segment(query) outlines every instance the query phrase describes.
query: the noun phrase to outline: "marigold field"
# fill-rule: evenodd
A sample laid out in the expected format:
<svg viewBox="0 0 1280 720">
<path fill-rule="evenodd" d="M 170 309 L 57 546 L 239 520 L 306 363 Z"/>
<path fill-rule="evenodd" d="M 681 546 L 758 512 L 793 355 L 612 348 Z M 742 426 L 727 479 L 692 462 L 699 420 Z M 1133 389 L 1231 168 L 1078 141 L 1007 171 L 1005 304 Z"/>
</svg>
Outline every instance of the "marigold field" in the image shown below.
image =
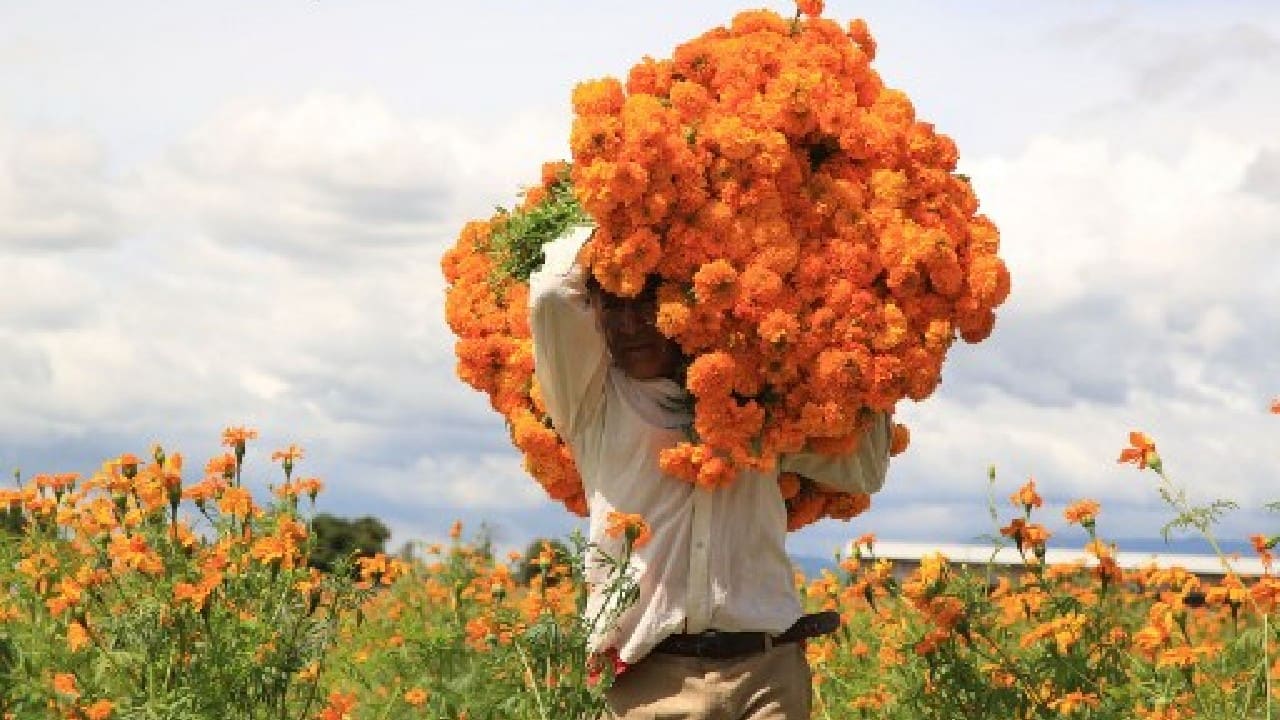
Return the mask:
<svg viewBox="0 0 1280 720">
<path fill-rule="evenodd" d="M 246 444 L 256 432 L 230 427 L 223 436 L 227 451 L 193 473 L 179 454 L 156 447 L 147 462 L 128 454 L 110 460 L 94 475 L 40 474 L 0 492 L 6 526 L 0 556 L 0 718 L 468 718 L 595 718 L 609 677 L 586 658 L 580 538 L 532 557 L 494 556 L 486 544 L 468 543 L 455 522 L 446 545 L 421 547 L 411 558 L 364 557 L 324 574 L 305 565 L 320 480 L 294 474 L 303 452 L 294 445 L 272 454 L 282 471 L 271 497 L 254 498 L 241 482 Z M 845 625 L 836 635 L 808 642 L 820 718 L 1270 718 L 1278 703 L 1276 605 L 1280 584 L 1270 571 L 1275 536 L 1252 536 L 1266 573 L 1208 583 L 1176 566 L 1121 570 L 1104 532 L 1106 509 L 1087 499 L 1063 508 L 1046 508 L 1033 480 L 1012 489 L 998 533 L 1025 557 L 1025 567 L 1005 578 L 986 567 L 959 567 L 938 554 L 924 557 L 918 569 L 896 580 L 891 561 L 876 558 L 874 537 L 863 535 L 835 569 L 795 582 L 811 607 L 839 610 Z M 1118 459 L 1145 470 L 1182 525 L 1202 531 L 1216 545 L 1212 525 L 1226 504 L 1194 508 L 1166 475 L 1152 439 L 1135 432 Z M 1039 561 L 1052 539 L 1046 523 L 1081 524 L 1089 533 L 1089 562 L 1050 566 Z M 626 554 L 613 559 L 616 591 L 632 591 Z M 625 518 L 615 531 L 643 543 L 643 519 Z"/>
</svg>

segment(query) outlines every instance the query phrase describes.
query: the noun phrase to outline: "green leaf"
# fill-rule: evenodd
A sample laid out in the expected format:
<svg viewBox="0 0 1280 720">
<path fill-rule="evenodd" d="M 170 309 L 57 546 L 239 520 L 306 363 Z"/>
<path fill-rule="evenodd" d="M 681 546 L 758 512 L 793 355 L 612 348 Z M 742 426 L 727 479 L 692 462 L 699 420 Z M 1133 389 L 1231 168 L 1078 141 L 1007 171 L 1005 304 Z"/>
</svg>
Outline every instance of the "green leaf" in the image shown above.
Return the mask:
<svg viewBox="0 0 1280 720">
<path fill-rule="evenodd" d="M 498 208 L 499 214 L 505 215 L 505 221 L 491 234 L 488 249 L 497 264 L 491 281 L 496 288 L 505 287 L 510 281 L 527 282 L 530 275 L 543 265 L 545 258 L 542 246 L 561 237 L 572 228 L 593 224 L 591 219 L 578 202 L 566 170 L 551 186 L 545 198 L 531 208 L 509 210 Z"/>
</svg>

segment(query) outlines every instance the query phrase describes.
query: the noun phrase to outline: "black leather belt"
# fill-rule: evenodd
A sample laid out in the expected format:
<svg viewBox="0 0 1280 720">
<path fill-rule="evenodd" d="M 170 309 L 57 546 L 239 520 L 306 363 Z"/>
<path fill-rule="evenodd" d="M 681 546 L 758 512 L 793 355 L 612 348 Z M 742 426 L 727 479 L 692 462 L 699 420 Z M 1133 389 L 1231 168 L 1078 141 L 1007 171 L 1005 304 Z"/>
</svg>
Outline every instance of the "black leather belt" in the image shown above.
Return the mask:
<svg viewBox="0 0 1280 720">
<path fill-rule="evenodd" d="M 654 648 L 654 652 L 687 656 L 720 659 L 725 659 L 767 651 L 773 646 L 797 641 L 834 632 L 840 626 L 840 615 L 833 610 L 801 616 L 790 628 L 777 636 L 764 632 L 730 632 L 711 630 L 694 634 L 674 634 L 667 637 Z"/>
</svg>

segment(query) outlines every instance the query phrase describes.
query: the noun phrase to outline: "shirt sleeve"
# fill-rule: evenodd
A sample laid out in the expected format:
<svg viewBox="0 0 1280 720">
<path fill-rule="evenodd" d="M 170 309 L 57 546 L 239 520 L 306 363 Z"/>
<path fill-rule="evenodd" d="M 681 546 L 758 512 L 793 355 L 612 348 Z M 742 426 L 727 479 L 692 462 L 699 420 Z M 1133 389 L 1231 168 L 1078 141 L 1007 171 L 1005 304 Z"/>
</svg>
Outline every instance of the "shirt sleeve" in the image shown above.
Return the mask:
<svg viewBox="0 0 1280 720">
<path fill-rule="evenodd" d="M 802 452 L 784 455 L 779 459 L 779 469 L 783 472 L 792 472 L 808 477 L 829 489 L 848 492 L 875 493 L 883 486 L 887 471 L 892 428 L 889 415 L 884 412 L 877 412 L 875 420 L 868 429 L 854 452 L 841 456 L 828 456 L 812 452 Z"/>
<path fill-rule="evenodd" d="M 530 276 L 530 306 L 535 372 L 551 422 L 562 438 L 568 441 L 577 434 L 584 417 L 595 411 L 602 396 L 604 379 L 608 367 L 607 348 L 586 294 L 585 271 L 574 262 L 579 249 L 590 235 L 593 228 L 577 228 L 567 235 L 544 246 L 545 261 L 542 268 Z"/>
</svg>

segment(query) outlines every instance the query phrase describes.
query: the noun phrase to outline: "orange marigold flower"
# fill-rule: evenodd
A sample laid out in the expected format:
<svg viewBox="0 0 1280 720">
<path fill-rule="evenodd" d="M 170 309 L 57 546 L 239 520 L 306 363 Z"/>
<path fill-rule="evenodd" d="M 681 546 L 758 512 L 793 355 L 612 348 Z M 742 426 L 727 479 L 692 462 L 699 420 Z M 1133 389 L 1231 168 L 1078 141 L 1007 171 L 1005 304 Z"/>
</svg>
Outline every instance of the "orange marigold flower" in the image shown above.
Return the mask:
<svg viewBox="0 0 1280 720">
<path fill-rule="evenodd" d="M 1161 459 L 1157 453 L 1154 441 L 1144 433 L 1137 431 L 1132 431 L 1129 435 L 1130 447 L 1121 450 L 1117 463 L 1133 463 L 1140 469 L 1151 468 L 1158 473 L 1162 472 Z"/>
<path fill-rule="evenodd" d="M 789 472 L 779 473 L 778 482 L 781 496 L 785 501 L 795 497 L 800 490 L 802 485 L 800 476 L 795 473 Z"/>
<path fill-rule="evenodd" d="M 735 470 L 728 460 L 723 457 L 717 455 L 707 458 L 699 467 L 695 483 L 701 486 L 714 489 L 731 483 L 735 475 Z"/>
<path fill-rule="evenodd" d="M 184 601 L 189 601 L 198 610 L 203 608 L 208 592 L 202 585 L 184 582 L 178 582 L 174 584 L 173 593 L 173 599 L 175 603 L 180 603 Z"/>
<path fill-rule="evenodd" d="M 548 187 L 560 179 L 567 178 L 570 168 L 569 164 L 561 159 L 557 161 L 552 161 L 544 162 L 541 169 L 541 181 L 544 186 Z"/>
<path fill-rule="evenodd" d="M 1031 547 L 1038 552 L 1042 551 L 1051 533 L 1045 529 L 1042 525 L 1034 523 L 1028 523 L 1022 518 L 1014 518 L 1009 525 L 1000 529 L 1001 534 L 1011 538 L 1015 543 L 1016 547 L 1020 550 L 1026 547 Z"/>
<path fill-rule="evenodd" d="M 203 507 L 206 502 L 220 497 L 227 489 L 227 480 L 220 476 L 210 476 L 204 480 L 184 488 L 182 492 L 182 498 L 195 501 L 198 506 Z"/>
<path fill-rule="evenodd" d="M 1029 631 L 1021 638 L 1020 643 L 1022 647 L 1028 647 L 1042 640 L 1052 640 L 1059 651 L 1065 653 L 1081 639 L 1087 623 L 1086 617 L 1079 613 L 1071 612 L 1039 625 Z"/>
<path fill-rule="evenodd" d="M 1090 499 L 1082 499 L 1068 506 L 1064 511 L 1064 517 L 1068 523 L 1091 527 L 1095 522 L 1100 506 L 1098 502 Z"/>
<path fill-rule="evenodd" d="M 465 626 L 466 640 L 467 645 L 475 650 L 481 651 L 486 650 L 489 644 L 499 639 L 492 619 L 486 616 L 477 616 L 468 621 Z"/>
<path fill-rule="evenodd" d="M 638 549 L 647 544 L 651 538 L 651 529 L 646 520 L 639 514 L 610 511 L 606 518 L 606 535 L 615 538 L 624 538 L 632 543 L 632 547 Z"/>
<path fill-rule="evenodd" d="M 301 448 L 294 444 L 290 444 L 287 448 L 279 450 L 273 452 L 271 456 L 272 461 L 279 461 L 285 474 L 286 480 L 291 479 L 295 461 L 302 458 L 303 452 Z"/>
<path fill-rule="evenodd" d="M 1035 478 L 1031 478 L 1013 494 L 1010 497 L 1010 502 L 1016 507 L 1020 507 L 1029 513 L 1032 508 L 1038 508 L 1042 506 L 1043 500 L 1036 490 Z"/>
<path fill-rule="evenodd" d="M 615 114 L 621 111 L 625 98 L 624 91 L 621 83 L 614 78 L 605 78 L 581 83 L 573 89 L 571 99 L 574 110 L 578 115 L 598 115 Z"/>
<path fill-rule="evenodd" d="M 123 453 L 116 461 L 121 468 L 122 472 L 128 473 L 132 472 L 136 472 L 137 467 L 141 462 L 137 456 L 131 453 Z"/>
<path fill-rule="evenodd" d="M 218 500 L 219 510 L 224 513 L 237 515 L 243 518 L 251 514 L 255 507 L 250 492 L 242 487 L 233 487 L 225 490 Z"/>
<path fill-rule="evenodd" d="M 865 714 L 869 711 L 873 714 L 888 704 L 894 697 L 884 684 L 878 684 L 875 689 L 854 697 L 849 703 L 850 707 Z M 859 644 L 859 648 L 866 647 Z"/>
<path fill-rule="evenodd" d="M 730 262 L 724 259 L 718 259 L 701 266 L 693 276 L 692 281 L 694 297 L 701 303 L 714 304 L 731 301 L 736 291 L 738 280 L 738 273 Z"/>
<path fill-rule="evenodd" d="M 1280 536 L 1274 536 L 1270 537 L 1260 534 L 1252 534 L 1249 538 L 1264 567 L 1269 570 L 1273 560 L 1271 549 L 1275 547 L 1278 541 L 1280 541 Z"/>
<path fill-rule="evenodd" d="M 1141 705 L 1135 706 L 1135 716 L 1141 720 L 1187 720 L 1197 715 L 1194 710 L 1174 704 L 1158 704 L 1150 709 Z"/>
<path fill-rule="evenodd" d="M 772 346 L 781 346 L 796 339 L 800 330 L 800 326 L 796 316 L 779 308 L 769 312 L 759 325 L 757 331 L 762 340 Z"/>
<path fill-rule="evenodd" d="M 308 477 L 299 479 L 295 485 L 299 492 L 307 495 L 313 502 L 316 497 L 323 489 L 323 483 L 319 478 L 313 477 Z"/>
<path fill-rule="evenodd" d="M 91 643 L 91 638 L 84 625 L 77 621 L 73 621 L 68 625 L 67 638 L 68 647 L 72 652 L 76 652 Z"/>
<path fill-rule="evenodd" d="M 37 488 L 52 490 L 57 493 L 61 493 L 72 488 L 80 476 L 76 473 L 60 473 L 58 474 L 39 474 L 34 477 L 32 481 Z"/>
<path fill-rule="evenodd" d="M 77 684 L 76 676 L 72 673 L 58 673 L 54 675 L 52 683 L 55 692 L 73 698 L 78 697 L 80 693 Z"/>
<path fill-rule="evenodd" d="M 244 449 L 243 448 L 247 441 L 256 439 L 259 435 L 257 430 L 240 426 L 241 427 L 229 427 L 225 429 L 222 434 L 222 444 L 227 447 Z"/>
<path fill-rule="evenodd" d="M 822 494 L 817 492 L 802 492 L 787 503 L 788 513 L 788 530 L 796 530 L 820 519 L 826 504 Z"/>
<path fill-rule="evenodd" d="M 1094 539 L 1085 544 L 1085 552 L 1094 556 L 1101 560 L 1104 559 L 1114 559 L 1115 553 L 1115 544 L 1109 545 L 1098 539 Z"/>
<path fill-rule="evenodd" d="M 1096 694 L 1077 691 L 1072 691 L 1050 702 L 1050 708 L 1057 710 L 1060 714 L 1067 715 L 1075 713 L 1077 709 L 1094 708 L 1100 706 L 1100 699 Z"/>
<path fill-rule="evenodd" d="M 876 52 L 877 45 L 870 33 L 868 25 L 864 19 L 859 18 L 850 22 L 847 31 L 848 36 L 857 44 L 868 59 L 874 59 Z"/>
<path fill-rule="evenodd" d="M 230 453 L 226 453 L 212 458 L 206 463 L 205 470 L 206 476 L 230 479 L 234 476 L 236 462 L 234 454 Z"/>
<path fill-rule="evenodd" d="M 271 455 L 271 461 L 292 462 L 302 458 L 304 455 L 303 449 L 295 444 L 290 444 L 288 447 L 274 451 Z"/>
<path fill-rule="evenodd" d="M 429 692 L 419 687 L 415 687 L 407 691 L 403 696 L 406 703 L 416 707 L 423 705 L 429 697 Z"/>
<path fill-rule="evenodd" d="M 925 656 L 937 651 L 947 640 L 951 638 L 951 634 L 948 630 L 935 629 L 925 634 L 923 638 L 915 644 L 914 649 L 917 654 L 921 656 Z"/>
<path fill-rule="evenodd" d="M 797 9 L 799 13 L 809 17 L 817 17 L 821 15 L 824 9 L 824 0 L 797 0 Z"/>
<path fill-rule="evenodd" d="M 319 714 L 320 720 L 348 720 L 352 717 L 351 712 L 357 705 L 355 692 L 343 692 L 335 690 L 330 692 L 327 705 Z"/>
<path fill-rule="evenodd" d="M 1034 523 L 1026 524 L 1023 537 L 1026 544 L 1038 549 L 1043 549 L 1052 534 L 1040 524 Z"/>
<path fill-rule="evenodd" d="M 82 709 L 86 720 L 107 720 L 112 716 L 114 709 L 114 704 L 111 700 L 100 699 Z"/>
<path fill-rule="evenodd" d="M 162 559 L 149 545 L 145 537 L 137 534 L 127 535 L 121 534 L 112 536 L 108 552 L 115 566 L 119 568 L 133 569 L 145 574 L 156 575 L 163 571 L 164 567 Z"/>
<path fill-rule="evenodd" d="M 250 556 L 263 564 L 280 563 L 286 567 L 291 567 L 297 548 L 289 539 L 273 536 L 267 536 L 256 539 L 250 549 Z"/>
<path fill-rule="evenodd" d="M 736 375 L 737 367 L 734 357 L 724 351 L 700 355 L 688 368 L 686 382 L 688 389 L 697 397 L 721 397 L 728 396 L 732 390 Z"/>
<path fill-rule="evenodd" d="M 1165 650 L 1160 653 L 1156 663 L 1157 668 L 1169 667 L 1188 668 L 1194 666 L 1198 659 L 1198 654 L 1195 649 L 1187 646 L 1179 646 Z"/>
<path fill-rule="evenodd" d="M 889 452 L 891 456 L 895 456 L 906 450 L 910 443 L 911 434 L 909 429 L 906 425 L 894 422 L 892 425 L 892 433 Z"/>
<path fill-rule="evenodd" d="M 1027 528 L 1027 520 L 1019 518 L 1014 518 L 1004 528 L 1000 528 L 1000 535 L 1013 539 L 1020 544 L 1023 537 L 1024 528 Z"/>
<path fill-rule="evenodd" d="M 822 492 L 820 496 L 824 499 L 823 510 L 824 515 L 833 519 L 847 521 L 861 514 L 870 508 L 871 504 L 870 494 L 862 493 Z"/>
</svg>

